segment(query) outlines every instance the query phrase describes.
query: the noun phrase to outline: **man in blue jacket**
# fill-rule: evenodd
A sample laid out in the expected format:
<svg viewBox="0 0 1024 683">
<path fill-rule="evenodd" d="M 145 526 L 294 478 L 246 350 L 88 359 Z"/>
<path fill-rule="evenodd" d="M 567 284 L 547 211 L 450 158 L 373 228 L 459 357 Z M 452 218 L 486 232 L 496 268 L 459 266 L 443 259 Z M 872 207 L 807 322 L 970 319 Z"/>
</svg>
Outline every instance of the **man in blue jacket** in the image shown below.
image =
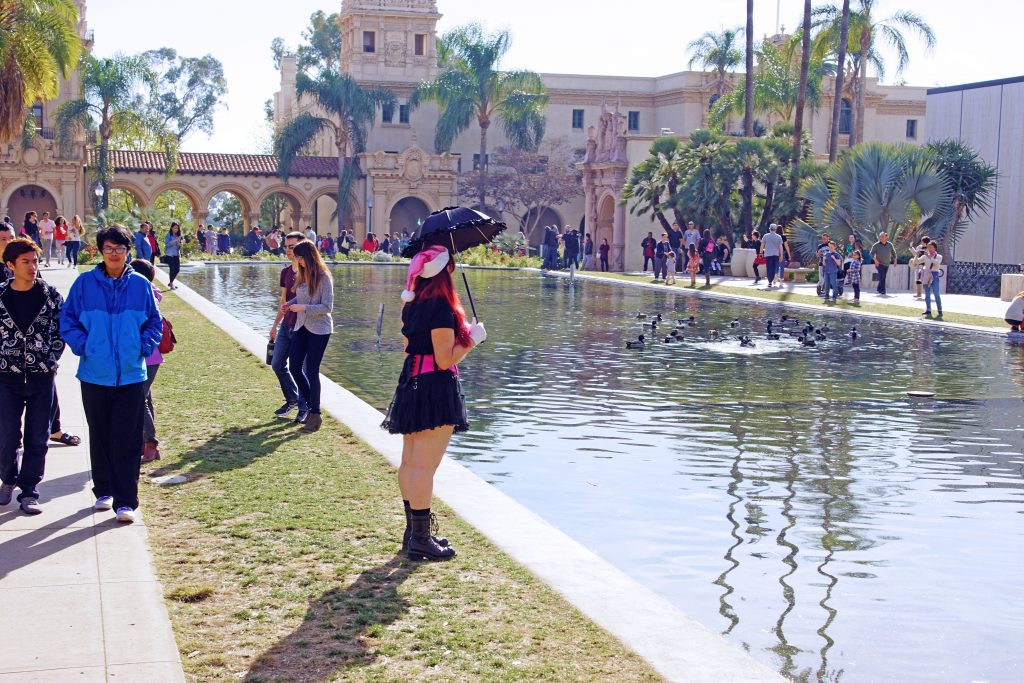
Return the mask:
<svg viewBox="0 0 1024 683">
<path fill-rule="evenodd" d="M 139 231 L 134 234 L 134 245 L 136 253 L 136 258 L 143 259 L 152 262 L 153 250 L 148 238 L 149 226 L 147 222 L 140 223 Z"/>
<path fill-rule="evenodd" d="M 71 288 L 61 314 L 61 336 L 80 361 L 77 377 L 81 383 L 84 408 L 90 432 L 90 456 L 97 510 L 115 509 L 117 520 L 124 523 L 134 522 L 138 502 L 138 485 L 143 447 L 143 428 L 147 373 L 145 362 L 162 338 L 162 319 L 149 281 L 127 265 L 133 236 L 123 226 L 112 226 L 98 231 L 95 241 L 104 261 L 94 269 L 79 276 Z"/>
</svg>

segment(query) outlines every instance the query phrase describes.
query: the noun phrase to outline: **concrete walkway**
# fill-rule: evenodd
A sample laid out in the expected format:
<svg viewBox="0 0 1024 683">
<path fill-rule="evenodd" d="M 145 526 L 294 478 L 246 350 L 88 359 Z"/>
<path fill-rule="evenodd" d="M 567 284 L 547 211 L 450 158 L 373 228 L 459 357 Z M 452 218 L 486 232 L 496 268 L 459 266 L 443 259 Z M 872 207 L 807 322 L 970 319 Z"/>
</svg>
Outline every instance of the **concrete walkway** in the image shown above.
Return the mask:
<svg viewBox="0 0 1024 683">
<path fill-rule="evenodd" d="M 45 477 L 40 487 L 43 515 L 25 516 L 14 502 L 0 509 L 0 600 L 7 618 L 0 647 L 0 683 L 41 683 L 74 681 L 78 683 L 142 682 L 177 683 L 185 680 L 163 597 L 163 589 L 156 580 L 149 553 L 144 518 L 129 526 L 118 525 L 112 512 L 93 512 L 87 432 L 79 384 L 75 377 L 79 359 L 66 350 L 57 379 L 64 431 L 83 437 L 79 447 L 50 444 Z M 77 273 L 69 269 L 47 268 L 42 276 L 66 295 Z"/>
</svg>

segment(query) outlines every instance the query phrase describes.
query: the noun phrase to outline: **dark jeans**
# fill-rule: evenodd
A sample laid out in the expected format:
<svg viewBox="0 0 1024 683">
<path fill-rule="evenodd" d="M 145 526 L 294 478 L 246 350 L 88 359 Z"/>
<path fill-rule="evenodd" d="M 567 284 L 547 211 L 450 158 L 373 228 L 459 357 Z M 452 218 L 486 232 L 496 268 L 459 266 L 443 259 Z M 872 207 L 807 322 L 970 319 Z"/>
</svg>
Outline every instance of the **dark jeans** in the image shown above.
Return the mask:
<svg viewBox="0 0 1024 683">
<path fill-rule="evenodd" d="M 889 265 L 878 265 L 876 268 L 878 279 L 877 292 L 882 295 L 886 294 L 886 282 L 887 272 L 889 268 Z"/>
<path fill-rule="evenodd" d="M 78 264 L 78 257 L 81 246 L 81 241 L 66 241 L 64 245 L 67 258 L 72 265 L 77 266 Z"/>
<path fill-rule="evenodd" d="M 145 398 L 146 410 L 144 416 L 143 438 L 145 442 L 160 443 L 156 437 L 155 418 L 155 410 L 151 390 L 152 385 L 160 367 L 159 363 L 154 365 L 147 365 L 146 393 Z"/>
<path fill-rule="evenodd" d="M 653 262 L 654 257 L 652 256 L 647 256 L 645 255 L 644 257 L 643 272 L 647 272 L 648 266 L 649 263 Z"/>
<path fill-rule="evenodd" d="M 127 506 L 133 509 L 139 507 L 138 484 L 142 455 L 146 389 L 147 383 L 143 382 L 114 387 L 81 382 L 83 402 L 89 431 L 89 449 L 94 497 L 113 496 L 114 509 Z"/>
<path fill-rule="evenodd" d="M 293 328 L 282 323 L 278 329 L 271 366 L 278 378 L 280 386 L 286 402 L 291 403 L 297 403 L 299 410 L 306 411 L 308 407 L 304 399 L 299 396 L 297 388 L 288 368 L 289 364 L 288 360 L 292 344 Z"/>
<path fill-rule="evenodd" d="M 860 297 L 860 284 L 854 283 L 850 286 L 852 286 L 854 294 L 854 301 L 859 301 Z"/>
<path fill-rule="evenodd" d="M 600 259 L 600 263 L 601 271 L 605 272 L 609 270 L 609 261 L 607 257 L 602 256 Z"/>
<path fill-rule="evenodd" d="M 321 335 L 310 333 L 305 327 L 293 332 L 288 360 L 290 372 L 297 386 L 300 401 L 308 405 L 308 410 L 313 413 L 320 413 L 320 401 L 321 387 L 319 375 L 320 366 L 331 335 L 327 334 Z"/>
<path fill-rule="evenodd" d="M 169 283 L 173 283 L 180 271 L 180 256 L 165 256 L 166 262 L 169 268 Z"/>
<path fill-rule="evenodd" d="M 711 272 L 712 267 L 712 263 L 714 259 L 713 254 L 705 252 L 705 253 L 701 255 L 702 264 L 703 268 L 703 272 L 706 276 L 706 280 L 709 280 Z"/>
<path fill-rule="evenodd" d="M 654 260 L 654 275 L 655 279 L 667 277 L 667 258 L 656 256 Z"/>
<path fill-rule="evenodd" d="M 770 285 L 774 281 L 777 271 L 780 258 L 777 256 L 766 256 L 767 279 Z"/>
<path fill-rule="evenodd" d="M 56 434 L 62 432 L 59 401 L 56 393 L 55 384 L 54 386 L 50 416 L 50 434 Z"/>
<path fill-rule="evenodd" d="M 54 396 L 54 376 L 50 374 L 39 374 L 31 377 L 27 382 L 0 382 L 0 476 L 4 484 L 19 486 L 21 492 L 18 497 L 19 502 L 25 497 L 39 497 L 37 486 L 43 478 L 48 442 L 51 410 Z M 23 447 L 20 471 L 17 459 L 18 447 Z M 24 414 L 24 438 L 22 432 L 22 418 Z"/>
</svg>

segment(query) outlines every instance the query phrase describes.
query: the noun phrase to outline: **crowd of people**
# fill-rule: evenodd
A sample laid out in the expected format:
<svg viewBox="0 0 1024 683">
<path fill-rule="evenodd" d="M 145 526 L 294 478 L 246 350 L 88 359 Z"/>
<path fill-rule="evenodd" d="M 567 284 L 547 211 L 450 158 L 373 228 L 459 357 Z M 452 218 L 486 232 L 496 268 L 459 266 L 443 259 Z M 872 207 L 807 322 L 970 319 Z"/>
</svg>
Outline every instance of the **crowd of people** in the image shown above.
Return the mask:
<svg viewBox="0 0 1024 683">
<path fill-rule="evenodd" d="M 609 262 L 610 246 L 607 239 L 603 239 L 601 244 L 595 246 L 592 236 L 588 233 L 581 238 L 580 231 L 567 225 L 560 232 L 557 226 L 545 226 L 539 247 L 543 270 L 565 270 L 571 268 L 586 270 L 600 270 L 604 272 L 609 271 Z M 595 264 L 595 254 L 598 260 Z"/>
</svg>

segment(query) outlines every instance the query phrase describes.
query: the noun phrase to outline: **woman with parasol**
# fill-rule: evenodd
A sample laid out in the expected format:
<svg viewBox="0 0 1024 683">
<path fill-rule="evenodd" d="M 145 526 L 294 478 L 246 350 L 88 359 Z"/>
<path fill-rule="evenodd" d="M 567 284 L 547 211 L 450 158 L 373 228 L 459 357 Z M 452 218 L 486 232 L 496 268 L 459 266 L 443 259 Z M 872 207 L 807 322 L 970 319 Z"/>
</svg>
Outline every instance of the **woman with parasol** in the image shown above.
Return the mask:
<svg viewBox="0 0 1024 683">
<path fill-rule="evenodd" d="M 469 424 L 457 366 L 487 335 L 484 326 L 475 319 L 469 323 L 451 277 L 455 269 L 454 253 L 489 240 L 504 227 L 470 209 L 449 209 L 430 215 L 402 255 L 412 258 L 402 299 L 405 303 L 402 312 L 406 357 L 395 394 L 382 427 L 394 434 L 403 434 L 403 453 L 398 475 L 406 519 L 402 548 L 411 560 L 445 560 L 455 556 L 455 550 L 446 539 L 433 536 L 431 507 L 434 475 L 454 433 L 468 430 Z"/>
</svg>

